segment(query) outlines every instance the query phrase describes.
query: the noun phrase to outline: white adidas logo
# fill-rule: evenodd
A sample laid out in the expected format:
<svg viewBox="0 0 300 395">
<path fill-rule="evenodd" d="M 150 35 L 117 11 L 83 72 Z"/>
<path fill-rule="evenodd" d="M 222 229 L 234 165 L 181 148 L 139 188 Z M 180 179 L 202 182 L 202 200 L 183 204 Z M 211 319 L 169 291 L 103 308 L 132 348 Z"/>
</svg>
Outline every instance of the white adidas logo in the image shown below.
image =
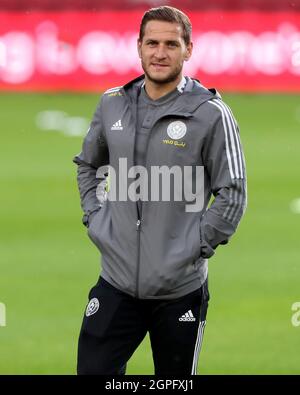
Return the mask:
<svg viewBox="0 0 300 395">
<path fill-rule="evenodd" d="M 115 122 L 111 128 L 111 130 L 123 130 L 122 123 L 121 125 L 121 120 L 118 120 L 116 123 Z"/>
<path fill-rule="evenodd" d="M 193 315 L 192 311 L 190 310 L 187 312 L 179 318 L 179 321 L 196 321 L 196 319 Z"/>
</svg>

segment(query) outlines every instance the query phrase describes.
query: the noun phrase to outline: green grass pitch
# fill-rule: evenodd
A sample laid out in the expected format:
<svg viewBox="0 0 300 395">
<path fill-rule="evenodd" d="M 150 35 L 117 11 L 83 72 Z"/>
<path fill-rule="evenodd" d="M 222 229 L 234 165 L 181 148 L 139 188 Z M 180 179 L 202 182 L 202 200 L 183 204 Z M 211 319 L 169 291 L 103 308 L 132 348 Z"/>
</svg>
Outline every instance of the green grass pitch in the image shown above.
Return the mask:
<svg viewBox="0 0 300 395">
<path fill-rule="evenodd" d="M 1 220 L 0 255 L 0 301 L 6 305 L 6 327 L 0 327 L 0 374 L 75 374 L 77 339 L 89 289 L 97 280 L 99 273 L 99 257 L 96 248 L 89 240 L 81 223 L 81 212 L 76 182 L 76 167 L 72 162 L 72 157 L 81 150 L 82 137 L 69 137 L 58 131 L 43 131 L 37 128 L 35 121 L 38 112 L 46 110 L 64 111 L 70 115 L 91 118 L 98 99 L 97 95 L 77 94 L 1 94 L 1 165 L 0 170 L 1 192 L 0 216 Z M 300 300 L 300 247 L 299 238 L 300 216 L 290 209 L 290 202 L 300 197 L 300 95 L 224 95 L 225 101 L 230 105 L 239 123 L 247 164 L 249 201 L 246 215 L 228 246 L 221 246 L 209 263 L 211 297 L 206 330 L 199 362 L 199 374 L 300 374 L 300 328 L 292 325 L 292 304 Z M 153 374 L 153 368 L 148 338 L 146 338 L 128 364 L 127 374 Z"/>
</svg>

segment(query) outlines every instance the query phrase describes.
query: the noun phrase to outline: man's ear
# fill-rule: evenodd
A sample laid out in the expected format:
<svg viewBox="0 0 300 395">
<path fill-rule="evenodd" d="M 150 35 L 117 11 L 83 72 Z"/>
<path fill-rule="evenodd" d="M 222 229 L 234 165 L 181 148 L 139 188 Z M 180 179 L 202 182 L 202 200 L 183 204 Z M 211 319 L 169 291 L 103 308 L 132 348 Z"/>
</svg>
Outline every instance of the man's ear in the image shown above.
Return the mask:
<svg viewBox="0 0 300 395">
<path fill-rule="evenodd" d="M 141 43 L 140 39 L 137 39 L 137 49 L 139 57 L 140 59 L 141 57 Z"/>
<path fill-rule="evenodd" d="M 186 50 L 186 54 L 184 58 L 185 61 L 188 61 L 192 55 L 193 47 L 193 43 L 191 42 L 187 45 Z"/>
</svg>

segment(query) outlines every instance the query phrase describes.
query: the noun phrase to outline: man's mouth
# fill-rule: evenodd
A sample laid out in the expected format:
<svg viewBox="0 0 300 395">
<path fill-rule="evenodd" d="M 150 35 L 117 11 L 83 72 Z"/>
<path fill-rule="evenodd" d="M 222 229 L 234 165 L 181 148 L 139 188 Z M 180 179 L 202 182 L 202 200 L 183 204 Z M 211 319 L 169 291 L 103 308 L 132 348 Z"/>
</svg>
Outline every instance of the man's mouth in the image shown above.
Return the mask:
<svg viewBox="0 0 300 395">
<path fill-rule="evenodd" d="M 155 63 L 151 63 L 151 66 L 156 67 L 154 68 L 161 69 L 159 68 L 163 69 L 162 68 L 170 67 L 168 65 L 164 64 Z"/>
</svg>

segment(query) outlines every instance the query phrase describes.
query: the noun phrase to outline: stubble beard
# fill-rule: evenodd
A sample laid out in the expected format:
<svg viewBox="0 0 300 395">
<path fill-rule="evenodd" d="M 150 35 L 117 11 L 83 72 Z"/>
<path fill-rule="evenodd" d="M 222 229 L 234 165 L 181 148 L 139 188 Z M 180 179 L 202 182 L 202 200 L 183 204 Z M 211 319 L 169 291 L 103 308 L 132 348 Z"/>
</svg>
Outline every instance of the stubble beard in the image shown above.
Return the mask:
<svg viewBox="0 0 300 395">
<path fill-rule="evenodd" d="M 169 75 L 164 78 L 158 78 L 152 77 L 150 73 L 148 73 L 147 68 L 143 62 L 142 63 L 142 67 L 146 76 L 148 79 L 150 81 L 157 84 L 162 85 L 167 84 L 176 80 L 181 73 L 182 72 L 183 64 L 177 66 Z"/>
</svg>

